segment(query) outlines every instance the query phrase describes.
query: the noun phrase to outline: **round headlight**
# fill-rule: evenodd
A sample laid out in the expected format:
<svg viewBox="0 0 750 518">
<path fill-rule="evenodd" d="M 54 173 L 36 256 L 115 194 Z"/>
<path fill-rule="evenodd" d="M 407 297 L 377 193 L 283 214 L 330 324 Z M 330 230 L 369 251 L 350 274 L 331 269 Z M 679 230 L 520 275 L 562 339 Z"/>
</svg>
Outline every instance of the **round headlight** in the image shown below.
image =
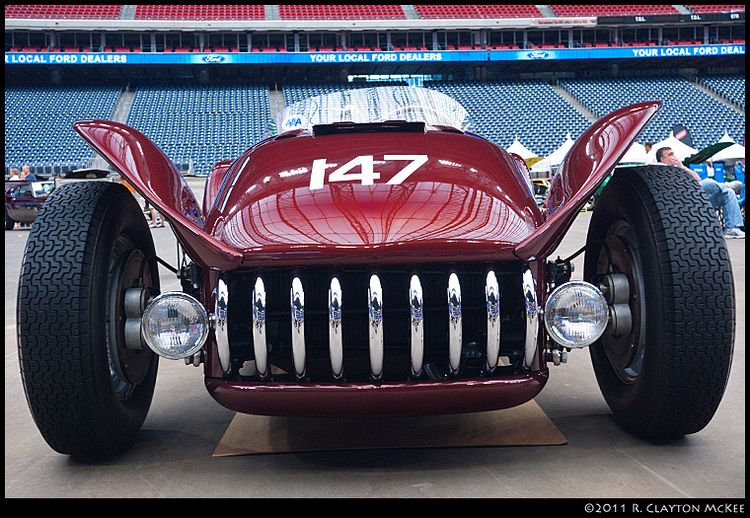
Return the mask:
<svg viewBox="0 0 750 518">
<path fill-rule="evenodd" d="M 198 351 L 205 344 L 209 331 L 209 321 L 207 313 L 201 303 L 188 294 L 180 292 L 167 292 L 156 297 L 147 305 L 142 318 L 142 331 L 143 337 L 149 347 L 159 355 L 169 359 L 178 359 L 190 357 Z"/>
<path fill-rule="evenodd" d="M 555 342 L 565 347 L 576 348 L 584 347 L 593 343 L 602 335 L 607 325 L 608 317 L 608 308 L 607 303 L 601 291 L 591 284 L 580 281 L 571 281 L 558 286 L 549 296 L 544 309 L 544 323 L 549 334 Z"/>
</svg>

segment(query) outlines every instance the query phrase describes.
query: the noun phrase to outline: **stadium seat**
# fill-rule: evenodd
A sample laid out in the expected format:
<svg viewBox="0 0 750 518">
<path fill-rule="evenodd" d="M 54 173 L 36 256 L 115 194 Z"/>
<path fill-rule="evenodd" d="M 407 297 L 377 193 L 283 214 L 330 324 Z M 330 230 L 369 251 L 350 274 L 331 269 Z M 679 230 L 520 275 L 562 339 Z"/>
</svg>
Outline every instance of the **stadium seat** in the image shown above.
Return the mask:
<svg viewBox="0 0 750 518">
<path fill-rule="evenodd" d="M 63 166 L 67 168 L 87 166 L 93 152 L 74 131 L 71 124 L 77 120 L 89 118 L 110 119 L 120 91 L 118 86 L 59 86 L 37 87 L 5 86 L 5 163 L 16 165 L 28 164 L 32 167 L 39 167 L 45 164 Z"/>
<path fill-rule="evenodd" d="M 465 81 L 426 81 L 424 87 L 439 91 L 455 99 L 466 108 L 473 123 L 471 131 L 485 137 L 503 147 L 508 147 L 516 137 L 528 148 L 541 156 L 549 154 L 564 142 L 569 131 L 575 139 L 589 126 L 589 122 L 562 97 L 550 87 L 546 81 L 538 80 L 522 81 L 469 82 Z M 529 118 L 530 113 L 535 114 L 533 118 Z"/>
<path fill-rule="evenodd" d="M 160 5 L 144 4 L 136 6 L 135 19 L 191 20 L 260 20 L 265 19 L 265 5 Z"/>
<path fill-rule="evenodd" d="M 371 5 L 349 4 L 335 4 L 331 5 L 309 4 L 294 5 L 290 4 L 279 4 L 279 12 L 281 20 L 315 20 L 366 19 L 406 19 L 405 15 L 400 5 L 393 4 Z"/>
<path fill-rule="evenodd" d="M 65 5 L 5 5 L 5 18 L 53 19 L 118 19 L 122 6 L 121 4 L 92 5 L 79 4 L 69 4 Z"/>
<path fill-rule="evenodd" d="M 639 141 L 649 141 L 657 142 L 667 137 L 674 124 L 684 124 L 691 132 L 695 148 L 700 149 L 718 141 L 726 129 L 735 140 L 741 142 L 745 133 L 745 124 L 744 117 L 700 90 L 683 77 L 668 77 L 659 78 L 619 79 L 568 79 L 560 80 L 560 84 L 578 100 L 598 116 L 602 116 L 618 108 L 637 102 L 651 100 L 662 100 L 663 106 L 641 134 Z M 734 83 L 741 83 L 742 95 L 741 99 L 744 104 L 744 77 L 734 76 Z"/>
<path fill-rule="evenodd" d="M 623 5 L 619 4 L 575 5 L 572 4 L 568 5 L 552 5 L 548 6 L 560 17 L 569 17 L 612 16 L 642 15 L 655 14 L 678 14 L 678 11 L 671 5 L 650 5 L 646 4 L 642 5 L 633 4 Z"/>
<path fill-rule="evenodd" d="M 491 4 L 465 5 L 443 5 L 428 4 L 424 5 L 414 5 L 419 17 L 423 19 L 464 19 L 487 18 L 531 18 L 542 17 L 541 12 L 533 5 L 513 5 Z"/>
<path fill-rule="evenodd" d="M 236 158 L 239 154 L 267 136 L 270 111 L 267 87 L 258 85 L 196 86 L 145 83 L 136 86 L 136 93 L 127 123 L 145 134 L 159 146 L 175 164 L 187 164 L 193 162 L 195 174 L 208 174 L 214 163 L 220 160 Z"/>
</svg>

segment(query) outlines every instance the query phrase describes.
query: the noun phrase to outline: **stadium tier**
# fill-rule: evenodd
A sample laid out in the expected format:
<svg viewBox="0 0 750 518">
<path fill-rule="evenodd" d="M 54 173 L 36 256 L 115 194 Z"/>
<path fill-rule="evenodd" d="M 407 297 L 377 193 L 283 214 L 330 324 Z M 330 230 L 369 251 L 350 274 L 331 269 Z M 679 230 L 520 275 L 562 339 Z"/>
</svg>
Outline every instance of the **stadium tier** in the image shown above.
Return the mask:
<svg viewBox="0 0 750 518">
<path fill-rule="evenodd" d="M 687 4 L 687 7 L 692 11 L 696 13 L 712 13 L 735 12 L 745 12 L 745 5 L 743 4 L 736 5 L 708 4 Z"/>
<path fill-rule="evenodd" d="M 5 18 L 55 19 L 118 19 L 123 5 L 115 4 L 91 5 L 78 4 L 68 4 L 64 5 L 5 5 Z"/>
<path fill-rule="evenodd" d="M 74 131 L 72 125 L 73 121 L 90 118 L 107 119 L 111 117 L 120 91 L 119 87 L 80 86 L 74 87 L 16 87 L 5 85 L 5 165 L 16 167 L 27 164 L 34 168 L 43 169 L 45 173 L 59 172 L 61 167 L 71 168 L 87 166 L 93 152 Z"/>
<path fill-rule="evenodd" d="M 268 124 L 270 120 L 270 110 L 267 87 L 254 85 L 208 86 L 141 85 L 136 87 L 136 93 L 127 123 L 152 139 L 181 170 L 185 170 L 192 159 L 194 174 L 207 174 L 218 160 L 233 159 L 268 135 Z"/>
<path fill-rule="evenodd" d="M 745 133 L 745 122 L 744 117 L 697 88 L 683 77 L 667 77 L 663 78 L 621 79 L 594 80 L 590 79 L 561 79 L 560 84 L 575 97 L 597 115 L 602 116 L 618 108 L 638 101 L 659 100 L 663 101 L 663 106 L 639 137 L 639 142 L 650 141 L 657 142 L 667 137 L 672 127 L 679 123 L 684 125 L 692 132 L 694 147 L 700 149 L 718 141 L 726 130 L 733 139 L 742 143 Z"/>
<path fill-rule="evenodd" d="M 737 105 L 743 109 L 745 108 L 745 78 L 742 76 L 699 76 L 697 79 L 705 86 L 716 93 Z"/>
<path fill-rule="evenodd" d="M 153 140 L 181 170 L 187 170 L 192 160 L 194 174 L 207 174 L 216 161 L 235 158 L 245 150 L 269 135 L 271 114 L 267 87 L 254 85 L 210 86 L 181 86 L 145 83 L 138 85 L 127 122 Z M 5 116 L 5 167 L 27 164 L 50 172 L 86 166 L 93 153 L 72 130 L 73 121 L 88 118 L 111 118 L 119 93 L 118 87 L 12 87 L 6 87 Z M 482 82 L 466 81 L 425 81 L 424 86 L 439 91 L 456 99 L 467 109 L 472 121 L 472 131 L 506 148 L 517 138 L 528 148 L 541 156 L 548 155 L 564 141 L 568 131 L 575 140 L 591 123 L 544 80 Z M 708 95 L 682 77 L 641 79 L 564 79 L 559 84 L 599 117 L 627 104 L 650 99 L 662 99 L 664 107 L 639 137 L 639 141 L 659 141 L 666 137 L 674 124 L 682 123 L 692 131 L 694 147 L 701 148 L 717 141 L 725 130 L 740 143 L 744 136 L 744 117 Z M 288 83 L 282 91 L 287 105 L 312 96 L 343 90 L 406 83 L 400 82 L 308 83 Z M 706 87 L 744 108 L 744 76 L 702 76 L 697 79 Z"/>
<path fill-rule="evenodd" d="M 527 18 L 542 17 L 543 15 L 535 5 L 513 5 L 491 4 L 469 5 L 451 4 L 453 5 L 441 5 L 428 4 L 424 5 L 413 5 L 420 18 L 427 19 L 462 19 L 485 18 Z"/>
<path fill-rule="evenodd" d="M 279 4 L 279 15 L 282 20 L 332 20 L 383 19 L 405 19 L 405 15 L 400 5 L 392 4 L 375 5 L 345 4 L 322 5 L 318 4 Z"/>
<path fill-rule="evenodd" d="M 678 11 L 671 5 L 651 5 L 647 4 L 643 5 L 600 4 L 598 5 L 550 5 L 551 9 L 559 16 L 615 16 L 661 14 L 678 14 Z"/>
<path fill-rule="evenodd" d="M 265 10 L 264 5 L 163 5 L 144 4 L 136 6 L 135 19 L 186 20 L 261 20 L 265 18 Z"/>
<path fill-rule="evenodd" d="M 543 80 L 527 80 L 529 81 L 469 82 L 426 81 L 424 87 L 439 91 L 459 101 L 468 111 L 473 124 L 471 131 L 487 138 L 501 146 L 507 147 L 517 138 L 530 150 L 542 156 L 549 154 L 563 143 L 569 131 L 574 140 L 590 125 L 589 121 Z"/>
<path fill-rule="evenodd" d="M 136 6 L 134 14 L 128 15 L 138 20 L 261 20 L 266 18 L 266 5 L 233 4 L 227 5 L 208 4 L 204 5 L 141 4 Z M 278 4 L 279 15 L 282 20 L 316 20 L 407 19 L 401 5 L 393 4 L 373 5 L 351 4 Z M 412 6 L 420 19 L 532 18 L 547 16 L 534 5 L 528 4 L 447 4 L 443 5 L 426 4 Z M 56 19 L 116 19 L 120 16 L 123 4 L 20 5 L 5 5 L 5 18 Z M 556 16 L 608 16 L 662 14 L 679 14 L 674 6 L 665 4 L 641 5 L 630 4 L 590 5 L 568 5 L 549 5 Z M 743 4 L 688 4 L 684 6 L 697 13 L 744 12 L 745 8 Z"/>
</svg>

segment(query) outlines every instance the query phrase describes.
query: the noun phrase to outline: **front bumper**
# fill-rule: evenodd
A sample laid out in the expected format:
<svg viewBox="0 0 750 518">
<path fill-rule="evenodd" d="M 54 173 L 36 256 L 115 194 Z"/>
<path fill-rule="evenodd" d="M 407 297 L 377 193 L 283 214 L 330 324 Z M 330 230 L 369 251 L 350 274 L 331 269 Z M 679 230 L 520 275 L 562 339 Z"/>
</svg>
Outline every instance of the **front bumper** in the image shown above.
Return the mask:
<svg viewBox="0 0 750 518">
<path fill-rule="evenodd" d="M 264 415 L 318 417 L 388 417 L 436 415 L 485 411 L 514 407 L 532 399 L 542 390 L 548 378 L 548 369 L 499 378 L 434 381 L 387 382 L 375 384 L 275 382 L 271 383 L 225 380 L 206 377 L 205 385 L 213 398 L 228 409 L 244 413 Z"/>
</svg>

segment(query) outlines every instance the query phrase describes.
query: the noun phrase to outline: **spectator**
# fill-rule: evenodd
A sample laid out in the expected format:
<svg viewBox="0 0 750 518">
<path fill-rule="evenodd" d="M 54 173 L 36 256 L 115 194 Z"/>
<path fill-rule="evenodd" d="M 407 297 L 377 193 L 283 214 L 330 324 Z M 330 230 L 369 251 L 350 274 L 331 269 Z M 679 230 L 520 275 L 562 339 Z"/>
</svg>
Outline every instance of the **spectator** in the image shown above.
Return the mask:
<svg viewBox="0 0 750 518">
<path fill-rule="evenodd" d="M 162 219 L 161 216 L 156 209 L 152 207 L 151 210 L 151 222 L 149 226 L 149 227 L 153 228 L 157 228 L 164 227 L 164 224 Z"/>
<path fill-rule="evenodd" d="M 648 154 L 652 149 L 653 145 L 653 143 L 649 141 L 648 141 L 644 143 L 645 152 Z"/>
<path fill-rule="evenodd" d="M 21 180 L 32 181 L 32 182 L 37 181 L 38 181 L 35 175 L 30 171 L 30 167 L 28 165 L 24 165 L 22 169 L 21 176 L 20 175 Z"/>
<path fill-rule="evenodd" d="M 739 227 L 743 226 L 743 221 L 735 192 L 727 186 L 719 183 L 710 178 L 701 180 L 699 175 L 694 171 L 686 167 L 676 158 L 672 149 L 667 147 L 656 150 L 656 159 L 658 164 L 673 166 L 687 171 L 699 182 L 714 209 L 721 208 L 723 212 L 724 226 L 723 230 L 725 239 L 744 239 L 745 234 Z"/>
<path fill-rule="evenodd" d="M 10 171 L 10 176 L 9 181 L 17 181 L 21 179 L 19 175 L 19 172 L 17 168 L 11 168 Z"/>
</svg>

